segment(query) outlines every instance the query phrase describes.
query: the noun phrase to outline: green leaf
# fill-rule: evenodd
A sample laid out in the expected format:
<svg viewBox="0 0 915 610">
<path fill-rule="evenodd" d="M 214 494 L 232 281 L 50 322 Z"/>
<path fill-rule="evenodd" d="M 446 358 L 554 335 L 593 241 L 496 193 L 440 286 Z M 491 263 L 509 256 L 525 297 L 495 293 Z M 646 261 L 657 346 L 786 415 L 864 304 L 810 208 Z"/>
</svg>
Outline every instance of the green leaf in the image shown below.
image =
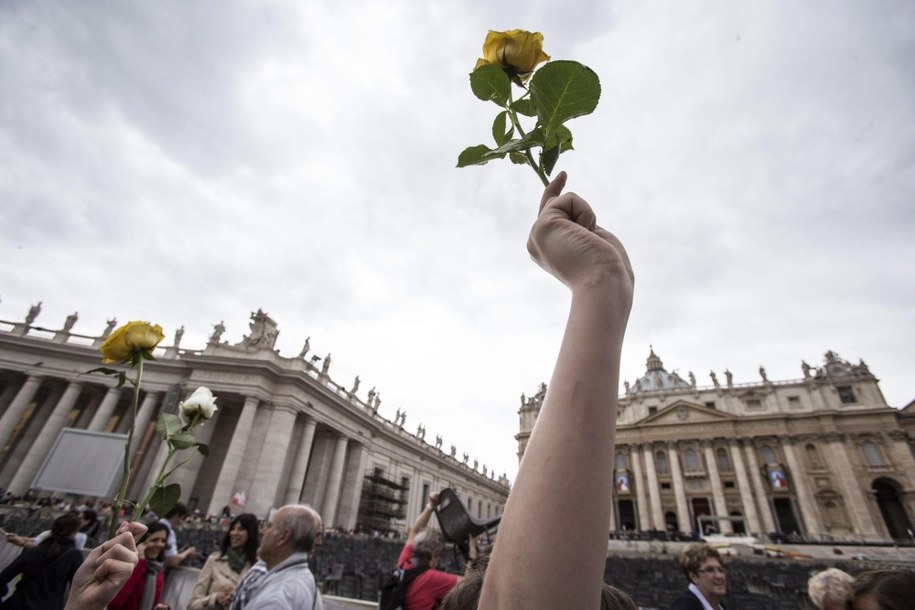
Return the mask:
<svg viewBox="0 0 915 610">
<path fill-rule="evenodd" d="M 164 516 L 168 511 L 172 509 L 179 500 L 181 491 L 180 485 L 173 483 L 166 486 L 157 488 L 150 499 L 149 504 L 149 508 L 155 512 L 160 517 Z"/>
<path fill-rule="evenodd" d="M 536 116 L 536 110 L 532 102 L 528 97 L 523 99 L 519 99 L 512 103 L 511 108 L 517 113 L 525 116 L 532 117 Z"/>
<path fill-rule="evenodd" d="M 475 70 L 470 74 L 470 83 L 473 93 L 480 99 L 484 101 L 492 101 L 502 107 L 507 107 L 510 99 L 511 91 L 511 83 L 505 72 L 498 66 L 491 64 L 486 64 Z"/>
<path fill-rule="evenodd" d="M 501 111 L 496 117 L 493 123 L 492 130 L 493 137 L 497 145 L 503 145 L 506 141 L 510 139 L 514 132 L 514 127 L 508 128 L 507 125 L 507 111 Z"/>
<path fill-rule="evenodd" d="M 179 432 L 169 436 L 168 440 L 176 449 L 181 450 L 190 448 L 197 444 L 196 438 L 191 434 L 187 432 Z"/>
<path fill-rule="evenodd" d="M 100 373 L 106 375 L 121 375 L 124 373 L 121 371 L 105 367 L 98 367 L 85 372 L 84 374 Z"/>
<path fill-rule="evenodd" d="M 205 457 L 209 456 L 209 452 L 208 445 L 201 443 L 197 443 L 196 446 L 197 450 Z"/>
<path fill-rule="evenodd" d="M 116 384 L 116 388 L 121 388 L 128 380 L 125 373 L 121 371 L 118 375 L 118 383 Z"/>
<path fill-rule="evenodd" d="M 550 148 L 560 146 L 561 148 L 561 152 L 565 152 L 565 150 L 571 149 L 572 135 L 571 131 L 564 125 L 560 125 L 554 133 L 548 138 L 546 138 L 544 144 L 545 148 Z"/>
<path fill-rule="evenodd" d="M 549 176 L 553 170 L 560 155 L 560 148 L 558 145 L 551 148 L 544 149 L 540 156 L 540 165 L 545 175 Z"/>
<path fill-rule="evenodd" d="M 163 440 L 173 436 L 182 430 L 183 425 L 180 419 L 177 415 L 166 413 L 161 413 L 157 421 L 156 428 L 157 433 Z"/>
<path fill-rule="evenodd" d="M 522 153 L 518 152 L 512 152 L 508 155 L 513 164 L 522 165 L 528 165 L 528 159 L 526 155 Z"/>
<path fill-rule="evenodd" d="M 600 84 L 597 74 L 582 64 L 572 61 L 560 60 L 547 63 L 534 74 L 530 84 L 531 98 L 537 114 L 539 125 L 543 128 L 547 140 L 554 135 L 560 126 L 567 120 L 593 112 L 599 102 L 600 94 Z"/>
<path fill-rule="evenodd" d="M 460 153 L 458 160 L 457 167 L 464 167 L 472 165 L 479 165 L 484 164 L 490 160 L 489 158 L 484 158 L 487 153 L 492 151 L 484 145 L 475 146 L 469 147 Z"/>
</svg>

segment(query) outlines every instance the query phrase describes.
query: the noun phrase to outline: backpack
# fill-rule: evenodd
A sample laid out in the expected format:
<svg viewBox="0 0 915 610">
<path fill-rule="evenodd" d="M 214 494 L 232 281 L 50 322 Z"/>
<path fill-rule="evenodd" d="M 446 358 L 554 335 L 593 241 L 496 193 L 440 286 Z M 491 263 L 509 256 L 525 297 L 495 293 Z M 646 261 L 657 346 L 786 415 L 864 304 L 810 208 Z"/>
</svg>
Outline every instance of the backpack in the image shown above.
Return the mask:
<svg viewBox="0 0 915 610">
<path fill-rule="evenodd" d="M 429 567 L 420 567 L 405 569 L 398 567 L 388 577 L 381 587 L 378 610 L 403 610 L 405 606 L 406 595 L 406 591 L 409 585 Z"/>
</svg>

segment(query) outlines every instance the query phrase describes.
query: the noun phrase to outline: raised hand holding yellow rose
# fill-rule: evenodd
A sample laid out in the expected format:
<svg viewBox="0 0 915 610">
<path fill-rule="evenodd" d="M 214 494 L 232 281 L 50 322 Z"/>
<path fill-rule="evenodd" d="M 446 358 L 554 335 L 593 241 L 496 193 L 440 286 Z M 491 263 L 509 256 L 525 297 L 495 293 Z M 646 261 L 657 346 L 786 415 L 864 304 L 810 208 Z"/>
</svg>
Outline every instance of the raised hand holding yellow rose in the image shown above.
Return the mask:
<svg viewBox="0 0 915 610">
<path fill-rule="evenodd" d="M 164 337 L 161 326 L 146 322 L 132 321 L 112 332 L 99 349 L 104 364 L 119 363 L 128 365 L 136 374 L 130 378 L 126 371 L 102 367 L 92 369 L 87 373 L 100 373 L 118 377 L 118 388 L 129 382 L 133 387 L 133 393 L 130 425 L 125 446 L 121 481 L 113 503 L 113 512 L 108 535 L 109 539 L 114 538 L 118 525 L 118 518 L 125 499 L 127 487 L 130 479 L 130 449 L 133 443 L 144 360 L 154 360 L 153 351 Z M 133 521 L 139 521 L 148 505 L 159 515 L 163 515 L 174 506 L 180 496 L 180 486 L 176 484 L 165 485 L 167 477 L 186 461 L 169 469 L 170 461 L 178 450 L 195 448 L 204 455 L 208 455 L 208 446 L 197 441 L 189 431 L 201 422 L 212 418 L 216 410 L 215 398 L 208 388 L 200 387 L 185 401 L 179 403 L 179 415 L 164 413 L 160 414 L 155 430 L 167 445 L 168 453 L 154 483 L 145 494 L 144 499 L 134 507 Z"/>
<path fill-rule="evenodd" d="M 471 89 L 480 100 L 493 102 L 501 108 L 492 125 L 492 133 L 496 148 L 479 145 L 466 148 L 459 156 L 457 166 L 481 165 L 508 156 L 512 163 L 531 166 L 544 185 L 548 185 L 550 176 L 561 153 L 572 149 L 572 133 L 563 123 L 573 118 L 594 112 L 600 97 L 600 85 L 598 75 L 585 66 L 575 61 L 553 61 L 534 72 L 537 65 L 551 59 L 543 50 L 543 35 L 522 30 L 510 30 L 503 32 L 489 31 L 483 46 L 483 58 L 478 59 L 470 78 Z M 526 132 L 518 116 L 537 117 L 534 126 Z M 516 100 L 512 94 L 512 83 L 524 90 Z M 538 159 L 534 160 L 533 149 L 540 149 Z"/>
</svg>

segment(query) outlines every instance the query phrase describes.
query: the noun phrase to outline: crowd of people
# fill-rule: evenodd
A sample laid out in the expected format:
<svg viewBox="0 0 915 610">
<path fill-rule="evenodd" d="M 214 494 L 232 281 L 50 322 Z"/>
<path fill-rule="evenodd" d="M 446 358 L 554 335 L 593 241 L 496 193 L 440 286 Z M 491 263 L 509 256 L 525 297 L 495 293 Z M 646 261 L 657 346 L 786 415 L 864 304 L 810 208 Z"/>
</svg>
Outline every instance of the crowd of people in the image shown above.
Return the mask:
<svg viewBox="0 0 915 610">
<path fill-rule="evenodd" d="M 545 189 L 527 246 L 533 260 L 571 289 L 571 307 L 552 379 L 502 516 L 495 545 L 470 559 L 462 577 L 437 571 L 443 545 L 440 537 L 426 527 L 439 499 L 434 495 L 411 529 L 397 564 L 404 570 L 422 570 L 406 587 L 406 610 L 473 610 L 637 608 L 629 595 L 605 583 L 607 525 L 610 521 L 612 472 L 621 346 L 633 298 L 634 277 L 628 255 L 617 237 L 600 226 L 590 205 L 574 193 L 563 193 L 567 175 L 562 173 Z M 310 507 L 290 504 L 275 511 L 258 531 L 253 515 L 234 518 L 220 550 L 208 557 L 190 603 L 193 608 L 217 608 L 221 610 L 320 609 L 324 606 L 308 558 L 323 538 L 322 517 Z M 115 537 L 95 547 L 83 562 L 60 562 L 61 578 L 73 577 L 66 610 L 159 610 L 163 568 L 196 555 L 196 549 L 177 549 L 173 527 L 183 516 L 179 512 L 151 524 L 122 522 Z M 859 575 L 846 586 L 828 578 L 811 586 L 811 598 L 824 610 L 831 608 L 825 600 L 841 599 L 853 610 L 902 610 L 915 601 L 915 572 L 900 571 Z M 707 545 L 693 545 L 684 550 L 680 564 L 689 585 L 672 609 L 724 610 L 728 576 L 719 553 Z M 44 576 L 25 578 L 26 560 L 49 564 L 74 553 L 77 523 L 70 519 L 53 527 L 49 536 L 2 574 L 5 579 L 21 567 L 23 596 Z"/>
</svg>

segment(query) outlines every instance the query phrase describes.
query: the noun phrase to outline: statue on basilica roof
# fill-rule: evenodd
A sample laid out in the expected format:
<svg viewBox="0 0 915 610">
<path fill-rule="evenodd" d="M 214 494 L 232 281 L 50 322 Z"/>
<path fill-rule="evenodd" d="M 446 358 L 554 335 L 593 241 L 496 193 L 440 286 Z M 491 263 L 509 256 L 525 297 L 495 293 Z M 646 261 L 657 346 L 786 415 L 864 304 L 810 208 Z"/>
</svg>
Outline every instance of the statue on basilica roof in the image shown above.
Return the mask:
<svg viewBox="0 0 915 610">
<path fill-rule="evenodd" d="M 322 371 L 320 372 L 324 375 L 327 375 L 331 364 L 331 355 L 329 352 L 328 355 L 324 358 L 322 366 Z"/>
<path fill-rule="evenodd" d="M 28 325 L 31 325 L 41 312 L 42 304 L 41 300 L 36 304 L 31 306 L 25 319 L 25 323 Z"/>
<path fill-rule="evenodd" d="M 71 331 L 75 324 L 78 320 L 78 312 L 74 312 L 74 313 L 68 316 L 65 321 L 63 328 L 63 330 L 67 332 Z"/>
<path fill-rule="evenodd" d="M 299 358 L 305 358 L 310 349 L 310 336 L 306 338 L 304 345 L 302 349 L 298 355 Z"/>
<path fill-rule="evenodd" d="M 106 327 L 103 332 L 102 338 L 107 338 L 113 331 L 117 323 L 117 319 L 116 317 L 106 321 Z"/>
<path fill-rule="evenodd" d="M 226 329 L 224 325 L 224 321 L 220 321 L 214 328 L 213 332 L 209 340 L 209 344 L 218 344 L 220 341 L 222 336 Z"/>
<path fill-rule="evenodd" d="M 726 378 L 726 384 L 729 388 L 733 386 L 733 374 L 728 370 L 730 369 L 725 369 L 724 373 Z"/>
<path fill-rule="evenodd" d="M 260 308 L 256 312 L 252 312 L 250 318 L 249 327 L 251 331 L 249 335 L 244 336 L 242 342 L 238 345 L 241 347 L 265 350 L 272 350 L 274 346 L 279 333 L 277 329 L 277 323 L 264 312 Z"/>
</svg>

